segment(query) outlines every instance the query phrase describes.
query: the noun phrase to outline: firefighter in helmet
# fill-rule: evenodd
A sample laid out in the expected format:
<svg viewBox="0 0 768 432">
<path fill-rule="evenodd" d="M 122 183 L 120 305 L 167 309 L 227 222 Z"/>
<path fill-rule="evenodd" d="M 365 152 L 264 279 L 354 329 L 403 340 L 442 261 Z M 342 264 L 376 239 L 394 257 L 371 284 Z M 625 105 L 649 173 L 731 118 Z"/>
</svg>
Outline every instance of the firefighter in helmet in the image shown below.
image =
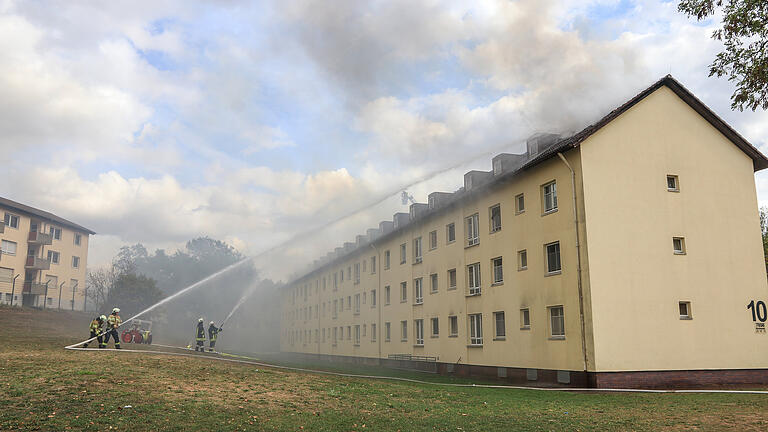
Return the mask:
<svg viewBox="0 0 768 432">
<path fill-rule="evenodd" d="M 110 336 L 114 339 L 114 344 L 116 349 L 121 349 L 120 345 L 120 341 L 117 329 L 122 323 L 122 321 L 119 315 L 120 309 L 118 308 L 113 308 L 112 312 L 107 319 L 107 330 L 105 339 L 104 344 L 105 348 L 109 342 Z"/>
<path fill-rule="evenodd" d="M 217 328 L 213 320 L 209 324 L 208 332 L 209 338 L 209 352 L 214 352 L 214 348 L 216 343 L 218 333 L 222 331 L 222 328 Z"/>
<path fill-rule="evenodd" d="M 196 342 L 195 351 L 205 351 L 204 347 L 205 339 L 205 333 L 204 320 L 201 316 L 198 321 L 196 331 Z"/>
<path fill-rule="evenodd" d="M 96 338 L 99 343 L 99 348 L 104 348 L 105 346 L 102 336 L 103 328 L 106 322 L 106 316 L 102 315 L 94 318 L 91 322 L 89 327 L 90 333 L 89 341 L 84 344 L 82 348 L 87 348 L 89 344 L 90 340 Z"/>
</svg>

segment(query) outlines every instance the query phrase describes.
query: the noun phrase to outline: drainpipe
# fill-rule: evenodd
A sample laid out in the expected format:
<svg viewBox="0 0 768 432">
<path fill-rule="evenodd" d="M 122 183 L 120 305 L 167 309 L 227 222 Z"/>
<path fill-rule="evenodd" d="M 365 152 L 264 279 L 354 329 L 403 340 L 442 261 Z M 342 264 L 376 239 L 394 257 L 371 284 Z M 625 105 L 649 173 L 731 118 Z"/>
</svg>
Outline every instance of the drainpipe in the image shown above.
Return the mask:
<svg viewBox="0 0 768 432">
<path fill-rule="evenodd" d="M 20 274 L 18 274 L 13 278 L 12 283 L 12 291 L 11 302 L 11 306 L 13 306 L 15 295 L 15 283 L 17 278 L 20 277 Z"/>
<path fill-rule="evenodd" d="M 586 345 L 586 341 L 583 292 L 582 279 L 582 268 L 580 248 L 579 222 L 577 201 L 576 188 L 576 179 L 575 172 L 572 167 L 561 152 L 556 153 L 560 159 L 566 166 L 569 170 L 571 174 L 572 196 L 575 232 L 577 259 L 577 279 L 579 306 L 581 333 L 581 341 L 584 371 L 587 372 L 588 360 Z"/>
</svg>

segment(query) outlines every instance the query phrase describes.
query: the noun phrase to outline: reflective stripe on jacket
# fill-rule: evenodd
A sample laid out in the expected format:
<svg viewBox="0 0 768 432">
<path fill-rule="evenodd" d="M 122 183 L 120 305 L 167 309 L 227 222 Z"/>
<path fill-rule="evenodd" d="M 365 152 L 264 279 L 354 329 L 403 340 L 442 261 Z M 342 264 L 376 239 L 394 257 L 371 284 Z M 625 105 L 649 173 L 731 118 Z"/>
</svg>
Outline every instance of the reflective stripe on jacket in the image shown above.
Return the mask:
<svg viewBox="0 0 768 432">
<path fill-rule="evenodd" d="M 120 317 L 117 315 L 112 314 L 107 317 L 108 328 L 113 329 L 115 329 L 119 327 L 122 322 Z"/>
<path fill-rule="evenodd" d="M 94 319 L 91 323 L 89 329 L 93 332 L 99 333 L 101 329 L 102 325 L 98 320 Z"/>
<path fill-rule="evenodd" d="M 209 339 L 212 341 L 216 341 L 218 333 L 221 329 L 214 326 L 209 326 L 208 330 L 209 334 Z"/>
</svg>

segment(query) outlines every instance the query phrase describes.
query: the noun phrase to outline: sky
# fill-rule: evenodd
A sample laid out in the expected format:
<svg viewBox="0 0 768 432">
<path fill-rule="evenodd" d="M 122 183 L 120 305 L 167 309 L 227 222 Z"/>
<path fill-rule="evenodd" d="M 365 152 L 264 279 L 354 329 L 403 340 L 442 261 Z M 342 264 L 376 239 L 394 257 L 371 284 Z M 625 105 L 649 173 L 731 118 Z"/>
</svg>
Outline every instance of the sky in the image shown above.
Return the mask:
<svg viewBox="0 0 768 432">
<path fill-rule="evenodd" d="M 488 168 L 495 153 L 522 151 L 526 137 L 538 132 L 574 133 L 665 75 L 670 73 L 764 153 L 768 152 L 768 113 L 730 110 L 731 82 L 708 76 L 708 66 L 722 46 L 710 37 L 720 20 L 694 21 L 677 12 L 675 1 L 429 0 L 358 1 L 270 0 L 61 2 L 0 0 L 0 157 L 5 171 L 0 196 L 50 211 L 98 232 L 90 241 L 88 268 L 107 265 L 121 245 L 142 242 L 149 250 L 182 248 L 186 240 L 205 235 L 226 241 L 248 256 L 258 256 L 264 272 L 277 280 L 399 211 L 408 211 L 396 194 L 406 188 L 421 203 L 431 191 L 453 191 L 461 186 L 464 171 Z M 768 173 L 756 174 L 759 205 L 768 205 Z"/>
</svg>

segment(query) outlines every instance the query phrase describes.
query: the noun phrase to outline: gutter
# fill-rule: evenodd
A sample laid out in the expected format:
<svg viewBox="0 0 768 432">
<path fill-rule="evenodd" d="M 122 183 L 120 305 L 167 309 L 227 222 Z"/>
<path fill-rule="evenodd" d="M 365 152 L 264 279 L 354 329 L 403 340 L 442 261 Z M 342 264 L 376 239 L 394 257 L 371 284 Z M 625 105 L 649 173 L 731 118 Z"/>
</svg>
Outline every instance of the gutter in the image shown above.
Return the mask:
<svg viewBox="0 0 768 432">
<path fill-rule="evenodd" d="M 570 171 L 571 175 L 572 197 L 574 220 L 576 246 L 577 260 L 577 279 L 579 306 L 579 312 L 581 331 L 581 343 L 583 358 L 583 363 L 584 371 L 588 372 L 588 359 L 586 347 L 586 330 L 584 314 L 583 286 L 582 283 L 582 268 L 580 246 L 579 221 L 576 188 L 576 177 L 575 172 L 572 167 L 562 153 L 558 151 L 557 155 Z"/>
</svg>

